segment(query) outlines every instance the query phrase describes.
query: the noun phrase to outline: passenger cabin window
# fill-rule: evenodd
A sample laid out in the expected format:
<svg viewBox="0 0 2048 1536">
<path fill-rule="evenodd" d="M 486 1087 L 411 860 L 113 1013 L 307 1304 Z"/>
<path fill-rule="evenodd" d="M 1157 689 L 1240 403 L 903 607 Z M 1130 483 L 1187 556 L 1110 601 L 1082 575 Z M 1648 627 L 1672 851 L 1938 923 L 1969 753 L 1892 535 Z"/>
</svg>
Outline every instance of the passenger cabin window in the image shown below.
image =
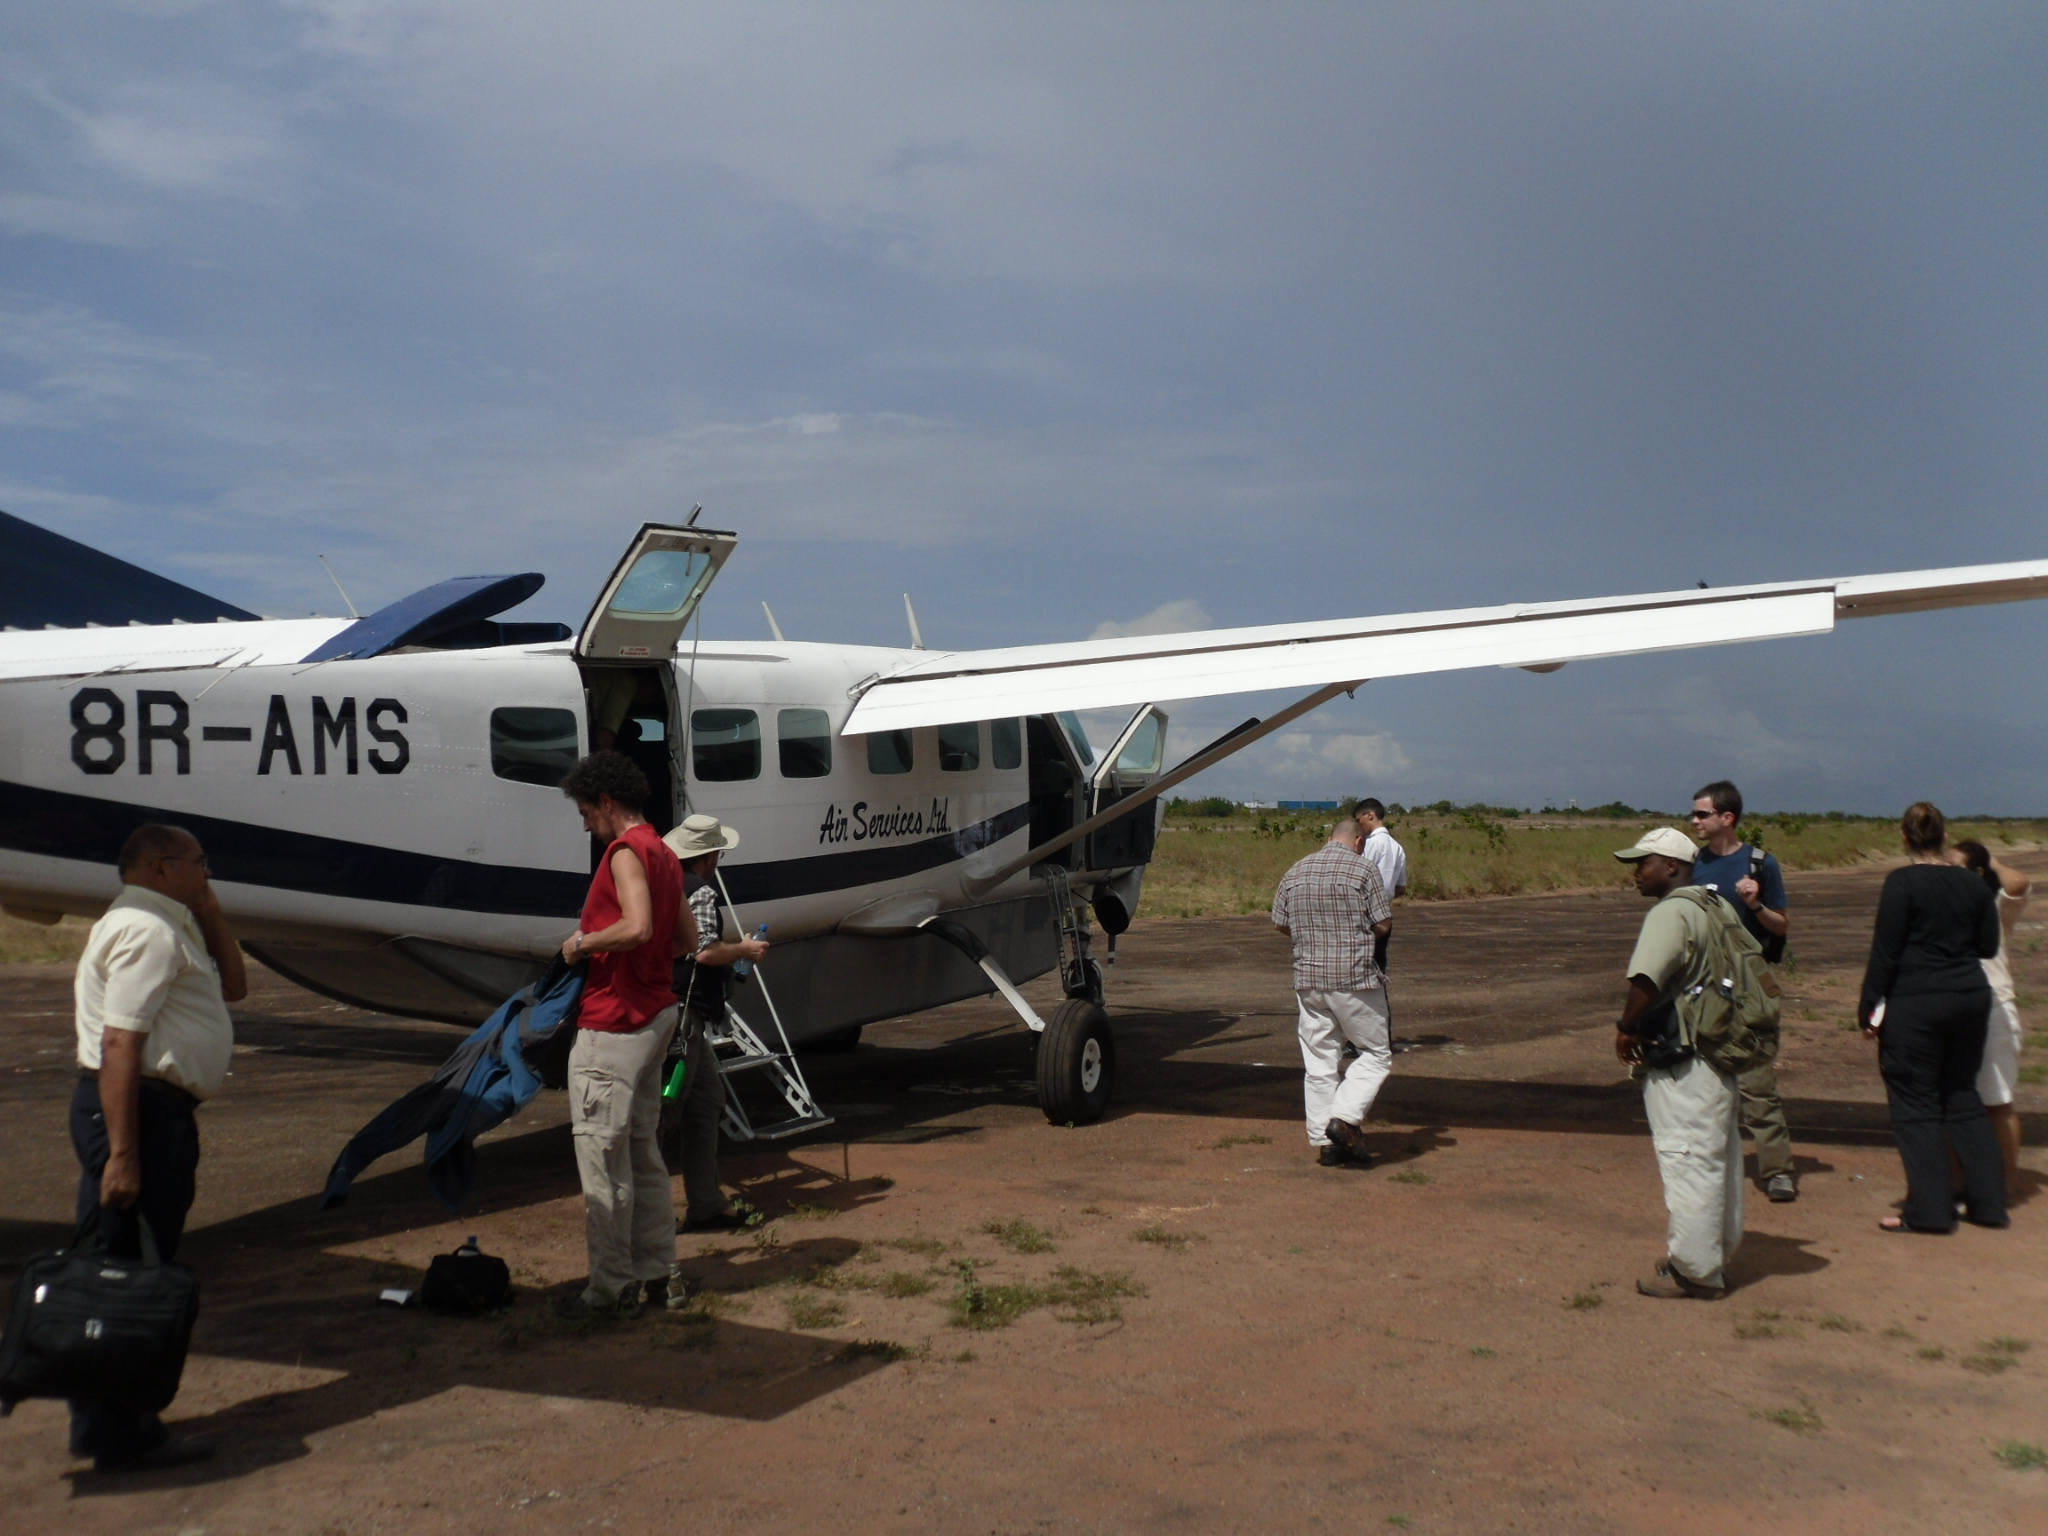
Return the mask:
<svg viewBox="0 0 2048 1536">
<path fill-rule="evenodd" d="M 495 777 L 557 789 L 578 760 L 579 748 L 576 715 L 569 710 L 537 707 L 506 707 L 493 710 L 490 717 L 491 765 Z"/>
<path fill-rule="evenodd" d="M 869 772 L 880 775 L 910 773 L 913 765 L 912 733 L 906 730 L 872 732 L 866 737 Z"/>
<path fill-rule="evenodd" d="M 811 778 L 828 776 L 831 770 L 831 732 L 828 714 L 822 709 L 799 708 L 780 710 L 778 717 L 779 771 L 784 778 Z"/>
<path fill-rule="evenodd" d="M 1020 720 L 1011 718 L 990 721 L 990 742 L 993 767 L 998 770 L 1018 769 L 1023 763 L 1023 733 Z"/>
<path fill-rule="evenodd" d="M 761 773 L 762 754 L 759 721 L 755 711 L 732 709 L 704 709 L 692 713 L 692 756 L 694 777 L 703 782 L 727 782 L 757 779 Z"/>
<path fill-rule="evenodd" d="M 979 724 L 975 722 L 940 725 L 937 736 L 940 767 L 942 771 L 956 772 L 978 770 L 981 756 Z"/>
</svg>

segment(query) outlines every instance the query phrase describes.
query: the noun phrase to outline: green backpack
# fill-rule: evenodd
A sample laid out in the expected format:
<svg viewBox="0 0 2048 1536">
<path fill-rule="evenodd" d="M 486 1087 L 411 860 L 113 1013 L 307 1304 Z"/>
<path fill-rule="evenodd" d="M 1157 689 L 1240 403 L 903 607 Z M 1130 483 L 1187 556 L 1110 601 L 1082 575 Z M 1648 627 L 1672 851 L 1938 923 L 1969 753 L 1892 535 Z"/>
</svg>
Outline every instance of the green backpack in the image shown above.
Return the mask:
<svg viewBox="0 0 2048 1536">
<path fill-rule="evenodd" d="M 1781 988 L 1757 941 L 1747 930 L 1732 905 L 1717 894 L 1700 887 L 1686 885 L 1665 899 L 1686 899 L 1701 907 L 1709 919 L 1708 961 L 1710 981 L 1680 994 L 1674 1001 L 1683 1035 L 1699 1056 L 1722 1071 L 1734 1076 L 1771 1057 L 1781 1022 Z"/>
</svg>

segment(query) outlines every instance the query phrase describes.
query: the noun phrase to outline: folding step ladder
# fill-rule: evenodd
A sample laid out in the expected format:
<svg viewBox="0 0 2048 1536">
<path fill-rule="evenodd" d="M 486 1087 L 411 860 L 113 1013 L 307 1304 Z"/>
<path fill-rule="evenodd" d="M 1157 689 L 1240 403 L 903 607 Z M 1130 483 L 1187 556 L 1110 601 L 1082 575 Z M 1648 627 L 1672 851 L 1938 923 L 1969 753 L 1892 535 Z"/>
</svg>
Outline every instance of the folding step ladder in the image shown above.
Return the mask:
<svg viewBox="0 0 2048 1536">
<path fill-rule="evenodd" d="M 759 965 L 755 965 L 752 977 L 769 1012 L 780 1049 L 773 1048 L 728 1002 L 723 1026 L 711 1025 L 709 1035 L 726 1089 L 722 1128 L 730 1139 L 739 1142 L 778 1140 L 833 1124 L 833 1118 L 821 1112 L 807 1085 Z M 741 1087 L 762 1082 L 788 1112 L 787 1117 L 756 1126 L 743 1101 Z M 739 916 L 725 887 L 722 871 L 713 871 L 721 893 L 737 925 Z"/>
</svg>

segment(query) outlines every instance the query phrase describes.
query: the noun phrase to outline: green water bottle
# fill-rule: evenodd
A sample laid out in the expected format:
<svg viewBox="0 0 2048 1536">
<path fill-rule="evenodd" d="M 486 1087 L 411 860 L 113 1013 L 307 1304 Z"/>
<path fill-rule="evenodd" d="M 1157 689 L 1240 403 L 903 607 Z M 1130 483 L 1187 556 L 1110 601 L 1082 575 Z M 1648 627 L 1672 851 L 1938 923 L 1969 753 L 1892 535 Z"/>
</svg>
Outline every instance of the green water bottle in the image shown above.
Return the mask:
<svg viewBox="0 0 2048 1536">
<path fill-rule="evenodd" d="M 678 1059 L 662 1093 L 664 1100 L 674 1101 L 680 1098 L 685 1078 L 687 1066 L 687 1056 Z"/>
</svg>

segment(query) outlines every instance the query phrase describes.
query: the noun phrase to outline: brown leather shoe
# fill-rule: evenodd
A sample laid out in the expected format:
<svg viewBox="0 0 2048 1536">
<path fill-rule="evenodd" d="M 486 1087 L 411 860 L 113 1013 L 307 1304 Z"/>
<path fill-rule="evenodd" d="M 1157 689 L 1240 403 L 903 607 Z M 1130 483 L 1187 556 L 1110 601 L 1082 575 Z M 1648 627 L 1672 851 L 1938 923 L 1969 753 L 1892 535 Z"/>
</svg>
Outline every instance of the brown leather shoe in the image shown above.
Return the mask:
<svg viewBox="0 0 2048 1536">
<path fill-rule="evenodd" d="M 1636 1287 L 1638 1294 L 1655 1299 L 1684 1299 L 1715 1300 L 1724 1295 L 1724 1288 L 1709 1287 L 1692 1280 L 1679 1272 L 1667 1261 L 1657 1267 L 1652 1277 L 1637 1280 Z"/>
</svg>

